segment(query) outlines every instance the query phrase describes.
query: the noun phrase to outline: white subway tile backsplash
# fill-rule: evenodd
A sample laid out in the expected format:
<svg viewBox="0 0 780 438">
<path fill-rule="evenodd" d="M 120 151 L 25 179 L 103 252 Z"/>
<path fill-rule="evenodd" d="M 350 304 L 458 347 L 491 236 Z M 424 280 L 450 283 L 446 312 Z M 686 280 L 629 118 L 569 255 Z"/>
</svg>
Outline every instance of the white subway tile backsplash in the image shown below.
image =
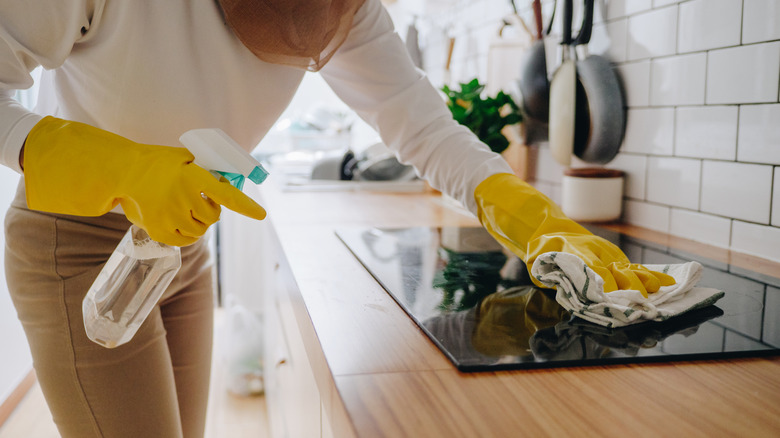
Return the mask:
<svg viewBox="0 0 780 438">
<path fill-rule="evenodd" d="M 780 227 L 780 167 L 775 167 L 774 171 L 773 196 L 772 203 L 771 224 L 777 227 Z"/>
<path fill-rule="evenodd" d="M 668 7 L 632 16 L 628 19 L 628 59 L 633 60 L 670 55 L 676 53 L 677 29 L 677 7 Z"/>
<path fill-rule="evenodd" d="M 681 107 L 676 110 L 675 155 L 687 157 L 733 160 L 736 155 L 736 147 L 738 108 L 734 106 L 702 106 L 700 107 Z"/>
<path fill-rule="evenodd" d="M 732 225 L 732 233 L 731 248 L 738 251 L 743 252 L 778 261 L 780 261 L 780 228 L 749 223 L 738 221 L 734 221 Z"/>
<path fill-rule="evenodd" d="M 590 52 L 606 57 L 615 64 L 628 108 L 626 134 L 619 155 L 605 166 L 626 172 L 624 211 L 625 222 L 684 237 L 780 260 L 780 211 L 780 4 L 780 0 L 597 0 Z M 502 18 L 511 12 L 511 3 L 492 0 L 457 0 L 403 8 L 408 16 L 399 29 L 402 33 L 416 14 L 429 77 L 438 87 L 443 83 L 447 36 L 457 36 L 450 83 L 487 77 L 487 50 Z M 535 185 L 559 203 L 563 167 L 554 161 L 545 146 L 538 149 Z M 559 13 L 552 33 L 546 40 L 548 68 L 552 73 L 559 63 L 560 17 Z M 530 1 L 516 3 L 529 28 L 534 26 Z M 546 26 L 556 0 L 542 0 Z M 579 26 L 582 2 L 575 2 L 575 29 Z M 574 159 L 573 167 L 590 165 Z"/>
<path fill-rule="evenodd" d="M 681 158 L 652 157 L 648 158 L 647 192 L 647 200 L 656 203 L 698 210 L 701 166 L 701 162 L 697 160 Z"/>
<path fill-rule="evenodd" d="M 739 122 L 738 152 L 737 157 L 739 161 L 755 162 L 780 165 L 780 104 L 769 104 L 765 105 L 744 105 L 740 107 Z"/>
<path fill-rule="evenodd" d="M 504 39 L 526 41 L 530 41 L 530 37 L 518 26 L 512 26 L 506 29 L 502 33 L 503 37 L 499 36 L 499 32 L 500 26 L 495 25 L 493 26 L 487 26 L 483 28 L 476 28 L 471 31 L 473 38 L 473 47 L 470 49 L 476 54 L 487 54 L 490 45 L 499 39 Z"/>
<path fill-rule="evenodd" d="M 660 7 L 678 3 L 685 0 L 653 0 L 653 7 L 657 8 Z"/>
<path fill-rule="evenodd" d="M 558 205 L 560 205 L 562 196 L 561 195 L 561 185 L 558 185 L 546 182 L 538 181 L 534 181 L 533 185 L 537 190 L 545 195 Z"/>
<path fill-rule="evenodd" d="M 650 9 L 652 6 L 651 0 L 605 0 L 606 12 L 607 19 L 612 19 L 622 17 Z"/>
<path fill-rule="evenodd" d="M 474 77 L 478 77 L 481 83 L 486 84 L 488 76 L 487 69 L 487 54 L 482 54 L 476 58 L 476 62 L 471 64 L 470 76 L 467 76 L 466 81 Z"/>
<path fill-rule="evenodd" d="M 564 167 L 557 162 L 551 155 L 549 147 L 539 147 L 536 159 L 536 179 L 547 182 L 561 185 Z"/>
<path fill-rule="evenodd" d="M 743 220 L 768 224 L 770 212 L 772 172 L 772 166 L 731 162 L 709 161 L 704 161 L 702 168 L 701 210 L 707 212 Z"/>
<path fill-rule="evenodd" d="M 627 113 L 627 122 L 625 135 L 622 147 L 622 151 L 658 155 L 672 155 L 674 136 L 674 108 L 643 108 L 641 109 L 629 109 Z"/>
<path fill-rule="evenodd" d="M 744 12 L 742 32 L 742 44 L 759 42 L 780 39 L 780 3 L 776 0 L 744 0 Z"/>
<path fill-rule="evenodd" d="M 623 216 L 623 220 L 628 223 L 662 232 L 669 232 L 669 207 L 638 201 L 628 199 L 624 201 Z"/>
<path fill-rule="evenodd" d="M 489 11 L 485 6 L 485 4 L 490 2 L 469 2 L 465 8 L 462 8 L 461 20 L 477 24 L 489 23 L 490 24 L 495 25 L 495 16 L 488 16 Z M 510 2 L 504 2 L 506 8 L 505 12 L 502 16 L 509 14 L 513 12 L 511 7 Z"/>
<path fill-rule="evenodd" d="M 430 16 L 437 15 L 451 14 L 452 12 L 451 8 L 452 4 L 449 2 L 440 2 L 436 1 L 428 2 L 419 2 L 403 1 L 398 3 L 406 9 L 407 7 L 410 15 L 424 12 Z"/>
<path fill-rule="evenodd" d="M 708 55 L 707 70 L 707 88 L 706 103 L 711 104 L 777 102 L 780 71 L 780 42 L 772 42 L 710 51 Z"/>
<path fill-rule="evenodd" d="M 588 46 L 590 53 L 602 55 L 612 62 L 624 62 L 627 57 L 626 38 L 628 21 L 624 19 L 614 21 L 600 25 L 594 25 L 591 40 Z"/>
<path fill-rule="evenodd" d="M 548 192 L 547 196 L 551 198 L 557 205 L 561 205 L 562 199 L 562 186 L 560 185 L 552 185 L 549 192 Z"/>
<path fill-rule="evenodd" d="M 636 155 L 623 153 L 619 153 L 612 161 L 604 167 L 621 170 L 625 172 L 624 185 L 624 196 L 629 198 L 640 199 L 645 199 L 645 183 L 646 177 L 647 157 L 640 155 Z"/>
<path fill-rule="evenodd" d="M 483 2 L 473 2 L 473 5 L 477 5 L 482 10 L 481 12 L 486 20 L 500 20 L 508 14 L 512 12 L 511 4 L 507 2 L 481 1 Z M 409 1 L 408 3 L 418 4 L 421 3 L 431 3 L 429 2 L 425 2 Z M 520 9 L 520 4 L 517 4 L 519 12 L 523 12 Z M 532 21 L 527 21 L 525 22 L 530 25 Z M 476 22 L 473 20 L 466 20 L 470 22 Z M 525 21 L 525 14 L 521 14 L 524 18 Z"/>
<path fill-rule="evenodd" d="M 670 218 L 670 234 L 722 247 L 729 247 L 731 220 L 720 217 L 692 211 L 672 208 Z"/>
<path fill-rule="evenodd" d="M 675 105 L 699 105 L 704 104 L 705 90 L 705 76 L 707 65 L 707 56 L 704 52 L 653 60 L 651 66 L 651 77 L 650 104 L 654 106 Z"/>
<path fill-rule="evenodd" d="M 742 6 L 741 2 L 732 0 L 696 0 L 680 4 L 679 9 L 679 27 L 678 50 L 682 53 L 738 45 L 740 41 Z"/>
<path fill-rule="evenodd" d="M 639 13 L 651 9 L 652 5 L 652 0 L 626 0 L 625 11 L 627 15 L 631 15 Z"/>
<path fill-rule="evenodd" d="M 607 18 L 607 14 L 606 10 L 607 6 L 604 1 L 594 1 L 594 24 L 603 23 Z"/>
<path fill-rule="evenodd" d="M 542 8 L 543 20 L 546 28 L 549 21 L 549 17 L 551 16 L 553 11 L 556 7 L 557 0 L 551 1 L 542 0 Z M 603 4 L 602 0 L 597 1 L 595 6 L 595 10 L 599 10 L 599 4 Z M 529 8 L 533 6 L 529 4 Z"/>
<path fill-rule="evenodd" d="M 625 94 L 626 103 L 628 107 L 640 107 L 649 105 L 650 75 L 650 61 L 644 61 L 622 64 L 617 67 L 617 71 L 619 79 L 622 83 Z"/>
</svg>

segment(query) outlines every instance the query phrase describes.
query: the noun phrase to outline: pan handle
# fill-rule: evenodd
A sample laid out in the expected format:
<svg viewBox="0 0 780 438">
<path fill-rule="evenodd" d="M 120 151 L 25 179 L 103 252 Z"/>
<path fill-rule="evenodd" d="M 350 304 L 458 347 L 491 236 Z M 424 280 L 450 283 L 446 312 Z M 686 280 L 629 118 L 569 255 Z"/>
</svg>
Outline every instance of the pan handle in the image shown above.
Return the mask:
<svg viewBox="0 0 780 438">
<path fill-rule="evenodd" d="M 544 32 L 545 35 L 549 35 L 551 32 L 553 25 L 556 11 L 557 7 L 558 0 L 557 0 L 553 2 L 553 9 L 547 26 Z"/>
<path fill-rule="evenodd" d="M 592 34 L 594 7 L 594 0 L 584 0 L 584 8 L 583 19 L 581 29 L 573 45 L 587 45 L 591 38 Z"/>
<path fill-rule="evenodd" d="M 533 5 L 533 10 L 535 23 L 536 39 L 542 40 L 543 34 L 542 12 L 541 7 L 541 0 L 533 0 L 532 7 Z"/>
<path fill-rule="evenodd" d="M 571 45 L 572 41 L 571 27 L 572 23 L 573 5 L 573 0 L 563 0 L 562 21 L 563 26 L 562 29 L 562 38 L 561 45 Z"/>
</svg>

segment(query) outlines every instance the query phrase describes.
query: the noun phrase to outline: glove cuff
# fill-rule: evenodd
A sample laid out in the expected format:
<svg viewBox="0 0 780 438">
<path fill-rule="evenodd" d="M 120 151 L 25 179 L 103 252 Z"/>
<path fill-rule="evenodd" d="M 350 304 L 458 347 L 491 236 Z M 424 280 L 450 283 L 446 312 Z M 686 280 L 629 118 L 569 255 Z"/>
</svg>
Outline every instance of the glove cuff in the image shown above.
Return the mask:
<svg viewBox="0 0 780 438">
<path fill-rule="evenodd" d="M 119 201 L 111 195 L 113 186 L 109 182 L 116 180 L 117 176 L 107 164 L 103 149 L 109 145 L 117 146 L 118 141 L 130 142 L 124 138 L 85 124 L 48 116 L 40 120 L 31 130 L 25 143 L 24 162 L 24 172 L 27 206 L 31 209 L 56 213 L 86 216 L 98 216 L 106 213 L 116 206 Z"/>
</svg>

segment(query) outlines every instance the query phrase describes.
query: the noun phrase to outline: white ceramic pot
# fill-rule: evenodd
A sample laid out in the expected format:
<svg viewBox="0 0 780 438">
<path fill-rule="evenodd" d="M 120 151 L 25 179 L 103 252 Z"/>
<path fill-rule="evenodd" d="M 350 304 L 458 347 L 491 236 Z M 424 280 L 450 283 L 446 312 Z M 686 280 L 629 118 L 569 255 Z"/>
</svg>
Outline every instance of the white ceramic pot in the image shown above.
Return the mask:
<svg viewBox="0 0 780 438">
<path fill-rule="evenodd" d="M 598 168 L 575 168 L 565 170 L 562 182 L 562 210 L 570 218 L 577 221 L 596 222 L 604 222 L 617 220 L 621 217 L 622 205 L 624 173 L 618 170 Z"/>
</svg>

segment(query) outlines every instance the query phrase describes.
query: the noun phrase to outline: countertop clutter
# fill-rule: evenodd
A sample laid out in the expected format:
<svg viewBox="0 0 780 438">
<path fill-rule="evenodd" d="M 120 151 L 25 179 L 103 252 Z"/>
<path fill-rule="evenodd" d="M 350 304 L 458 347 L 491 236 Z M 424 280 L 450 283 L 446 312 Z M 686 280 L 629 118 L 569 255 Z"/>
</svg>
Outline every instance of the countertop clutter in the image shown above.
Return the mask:
<svg viewBox="0 0 780 438">
<path fill-rule="evenodd" d="M 609 436 L 774 436 L 780 429 L 780 357 L 645 364 L 610 365 L 472 373 L 460 373 L 340 241 L 334 231 L 344 227 L 479 226 L 475 219 L 451 208 L 435 193 L 283 192 L 270 181 L 252 193 L 270 213 L 263 225 L 268 244 L 262 263 L 271 263 L 274 277 L 268 281 L 275 286 L 261 292 L 266 296 L 266 387 L 272 436 L 375 437 L 408 437 Z M 779 264 L 634 227 L 617 224 L 609 228 L 666 246 L 768 274 L 780 272 Z"/>
</svg>

